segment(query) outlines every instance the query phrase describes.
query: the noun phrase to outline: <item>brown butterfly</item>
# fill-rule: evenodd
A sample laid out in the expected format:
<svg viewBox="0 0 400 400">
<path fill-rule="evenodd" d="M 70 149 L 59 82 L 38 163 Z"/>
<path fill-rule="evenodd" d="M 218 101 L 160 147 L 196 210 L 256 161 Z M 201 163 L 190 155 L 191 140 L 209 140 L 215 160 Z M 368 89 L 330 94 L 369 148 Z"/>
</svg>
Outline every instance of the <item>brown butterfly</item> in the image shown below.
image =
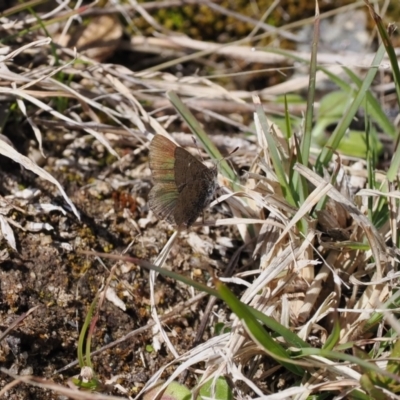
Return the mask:
<svg viewBox="0 0 400 400">
<path fill-rule="evenodd" d="M 209 168 L 184 149 L 178 146 L 164 136 L 157 134 L 152 140 L 149 147 L 150 153 L 150 166 L 155 184 L 149 195 L 149 206 L 159 218 L 164 219 L 171 223 L 175 224 L 179 227 L 190 227 L 196 220 L 204 208 L 210 203 L 217 185 L 217 167 Z"/>
</svg>

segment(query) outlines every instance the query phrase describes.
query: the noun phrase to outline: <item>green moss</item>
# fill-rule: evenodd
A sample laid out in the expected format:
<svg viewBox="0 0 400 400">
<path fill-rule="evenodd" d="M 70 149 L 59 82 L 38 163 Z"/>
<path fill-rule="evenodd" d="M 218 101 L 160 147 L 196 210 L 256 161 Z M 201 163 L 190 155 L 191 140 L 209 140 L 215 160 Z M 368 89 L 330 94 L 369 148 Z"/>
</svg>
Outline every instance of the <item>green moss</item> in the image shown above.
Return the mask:
<svg viewBox="0 0 400 400">
<path fill-rule="evenodd" d="M 228 16 L 214 10 L 203 4 L 192 4 L 179 7 L 149 11 L 156 21 L 168 29 L 190 35 L 193 39 L 230 42 L 247 36 L 253 29 L 254 25 L 237 19 L 233 16 Z M 274 26 L 283 26 L 291 22 L 297 21 L 315 15 L 315 3 L 307 0 L 282 0 L 279 5 L 269 15 L 265 23 Z M 271 0 L 257 0 L 253 2 L 224 0 L 217 5 L 257 21 L 271 7 Z M 139 17 L 134 20 L 134 25 L 145 35 L 153 33 L 154 29 L 143 18 Z M 342 0 L 329 4 L 325 2 L 319 5 L 321 13 L 340 6 L 352 3 L 352 0 Z M 270 38 L 257 45 L 267 45 L 271 39 Z"/>
</svg>

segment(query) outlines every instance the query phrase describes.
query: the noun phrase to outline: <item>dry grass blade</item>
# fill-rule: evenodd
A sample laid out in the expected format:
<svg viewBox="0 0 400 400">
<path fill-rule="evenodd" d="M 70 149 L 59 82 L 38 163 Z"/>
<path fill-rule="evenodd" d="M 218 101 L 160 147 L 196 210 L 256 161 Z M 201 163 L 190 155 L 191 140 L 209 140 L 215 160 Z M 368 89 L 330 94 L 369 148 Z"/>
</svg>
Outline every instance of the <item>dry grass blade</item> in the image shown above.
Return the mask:
<svg viewBox="0 0 400 400">
<path fill-rule="evenodd" d="M 78 400 L 121 400 L 121 397 L 99 394 L 88 392 L 80 391 L 75 388 L 67 388 L 64 386 L 57 384 L 52 381 L 30 376 L 19 376 L 11 373 L 7 370 L 1 367 L 1 372 L 13 378 L 15 380 L 10 384 L 3 388 L 0 392 L 0 396 L 2 396 L 10 390 L 12 386 L 18 385 L 24 383 L 42 388 L 51 390 L 64 396 L 68 396 L 68 398 Z"/>
<path fill-rule="evenodd" d="M 191 39 L 187 37 L 174 36 L 166 38 L 151 38 L 133 37 L 130 42 L 134 47 L 138 47 L 148 51 L 153 47 L 157 49 L 170 49 L 174 50 L 187 49 L 199 51 L 205 51 L 222 55 L 229 57 L 241 59 L 252 62 L 270 65 L 286 62 L 292 58 L 310 59 L 310 54 L 305 52 L 286 52 L 287 55 L 282 55 L 275 49 L 256 50 L 248 46 L 239 46 L 230 44 L 226 45 L 221 45 L 214 43 L 200 41 Z M 340 64 L 352 67 L 368 67 L 373 59 L 374 54 L 361 55 L 356 53 L 349 53 L 345 56 L 340 54 L 322 53 L 318 53 L 318 59 L 320 63 L 329 65 L 336 64 Z M 381 68 L 385 68 L 386 64 L 382 63 Z M 179 58 L 174 62 L 180 62 Z M 153 67 L 152 71 L 157 70 Z"/>
<path fill-rule="evenodd" d="M 17 251 L 17 249 L 15 237 L 12 229 L 9 223 L 6 218 L 2 215 L 0 215 L 0 231 L 3 237 L 7 242 L 8 244 L 13 250 Z"/>
<path fill-rule="evenodd" d="M 177 368 L 166 381 L 160 389 L 160 393 L 168 384 L 178 377 L 182 372 L 205 359 L 207 359 L 214 364 L 217 365 L 221 362 L 221 354 L 223 354 L 225 346 L 230 334 L 224 334 L 209 340 L 205 343 L 199 345 L 185 354 L 181 355 L 180 357 L 164 366 L 155 374 L 152 377 L 147 383 L 135 399 L 139 399 L 141 395 L 158 381 L 165 370 L 172 365 L 179 364 Z"/>
<path fill-rule="evenodd" d="M 14 329 L 26 318 L 35 311 L 38 307 L 37 306 L 30 309 L 30 310 L 22 315 L 11 324 L 6 330 L 1 333 L 0 338 L 0 342 Z"/>
<path fill-rule="evenodd" d="M 152 312 L 152 316 L 156 324 L 153 330 L 153 344 L 157 351 L 161 348 L 161 343 L 164 342 L 175 358 L 179 358 L 179 355 L 170 340 L 161 323 L 161 321 L 157 311 L 155 296 L 155 290 L 157 274 L 152 270 L 149 278 L 151 300 Z M 166 244 L 155 261 L 153 262 L 155 266 L 162 267 L 168 256 L 177 238 L 179 232 L 175 231 L 171 236 Z"/>
<path fill-rule="evenodd" d="M 63 188 L 59 182 L 52 176 L 46 171 L 41 168 L 28 158 L 19 153 L 11 146 L 4 141 L 0 139 L 0 154 L 11 159 L 21 165 L 25 168 L 33 172 L 42 178 L 50 182 L 56 186 L 59 190 L 61 194 L 64 198 L 77 218 L 80 219 L 80 215 L 78 211 L 75 206 L 65 192 Z"/>
<path fill-rule="evenodd" d="M 356 221 L 358 223 L 362 226 L 376 258 L 377 266 L 381 271 L 379 261 L 381 258 L 381 254 L 386 251 L 386 246 L 381 235 L 368 219 L 357 209 L 353 203 L 352 203 L 340 193 L 333 186 L 318 175 L 302 165 L 296 164 L 294 168 L 298 171 L 313 184 L 317 186 L 322 184 L 329 187 L 328 195 L 334 200 L 341 204 Z"/>
</svg>

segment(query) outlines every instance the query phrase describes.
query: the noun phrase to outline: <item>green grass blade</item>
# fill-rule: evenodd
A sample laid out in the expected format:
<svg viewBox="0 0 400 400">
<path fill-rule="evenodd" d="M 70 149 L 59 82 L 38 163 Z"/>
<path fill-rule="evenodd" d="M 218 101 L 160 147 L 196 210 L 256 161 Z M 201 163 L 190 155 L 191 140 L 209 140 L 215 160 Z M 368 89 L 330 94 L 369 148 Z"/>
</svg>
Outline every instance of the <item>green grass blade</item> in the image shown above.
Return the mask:
<svg viewBox="0 0 400 400">
<path fill-rule="evenodd" d="M 354 117 L 373 81 L 378 70 L 378 67 L 383 58 L 386 49 L 381 44 L 373 60 L 372 65 L 364 79 L 362 84 L 352 103 L 335 129 L 328 141 L 325 148 L 322 151 L 317 161 L 317 170 L 321 171 L 323 167 L 327 165 L 331 159 L 334 151 L 338 148 L 339 144 L 349 127 Z"/>
<path fill-rule="evenodd" d="M 301 145 L 301 154 L 303 163 L 308 166 L 312 137 L 312 129 L 313 123 L 316 82 L 317 60 L 317 55 L 319 35 L 320 20 L 319 16 L 318 3 L 316 3 L 316 13 L 315 18 L 313 39 L 311 53 L 310 68 L 308 89 L 307 100 L 307 105 L 305 119 L 304 136 L 303 134 Z"/>
<path fill-rule="evenodd" d="M 249 313 L 247 309 L 242 302 L 240 302 L 230 290 L 221 281 L 215 280 L 216 287 L 221 297 L 244 324 L 248 332 L 257 343 L 271 356 L 277 356 L 275 360 L 297 375 L 302 376 L 304 373 L 303 369 L 292 363 L 285 362 L 284 360 L 290 360 L 289 356 L 283 347 L 282 347 L 275 341 L 272 338 L 269 334 L 253 315 Z"/>
<path fill-rule="evenodd" d="M 367 91 L 367 97 L 371 112 L 371 115 L 374 120 L 381 128 L 387 134 L 392 137 L 397 137 L 397 131 L 393 124 L 386 115 L 379 104 L 379 103 L 371 92 Z M 317 69 L 323 72 L 328 76 L 331 81 L 344 91 L 350 94 L 354 92 L 354 87 L 339 76 L 331 72 L 326 68 L 321 66 L 317 66 Z M 285 56 L 301 63 L 308 63 L 308 60 L 294 55 L 290 52 L 279 49 L 268 49 L 268 51 Z M 359 78 L 350 69 L 343 67 L 345 71 L 359 88 L 361 87 L 363 80 Z"/>
<path fill-rule="evenodd" d="M 243 304 L 246 308 L 248 313 L 250 313 L 272 331 L 283 337 L 289 346 L 300 348 L 309 347 L 309 344 L 301 339 L 301 338 L 289 329 L 282 325 L 274 319 L 266 315 L 250 306 Z"/>
<path fill-rule="evenodd" d="M 327 350 L 331 350 L 336 346 L 340 339 L 340 329 L 341 329 L 339 321 L 337 317 L 337 311 L 335 314 L 335 320 L 333 325 L 333 329 L 327 339 L 324 345 L 323 344 L 323 349 Z"/>
<path fill-rule="evenodd" d="M 270 128 L 267 121 L 263 108 L 260 104 L 256 104 L 256 112 L 268 145 L 268 148 L 277 178 L 282 189 L 285 198 L 291 205 L 296 206 L 297 204 L 295 193 L 293 193 L 291 186 L 290 187 L 284 168 L 285 159 L 284 161 L 279 153 L 279 152 L 273 136 L 271 135 Z"/>
<path fill-rule="evenodd" d="M 396 130 L 393 124 L 383 110 L 379 102 L 373 94 L 368 90 L 366 97 L 367 98 L 368 114 L 380 127 L 385 133 L 393 138 L 397 136 Z M 355 84 L 360 88 L 363 81 L 352 71 L 346 67 L 344 67 L 344 70 Z"/>
<path fill-rule="evenodd" d="M 200 124 L 191 112 L 181 100 L 174 91 L 167 92 L 167 96 L 179 114 L 184 120 L 188 125 L 192 132 L 198 139 L 202 144 L 209 155 L 215 160 L 220 162 L 220 168 L 224 176 L 231 180 L 233 184 L 238 180 L 237 176 L 226 161 L 212 142 Z"/>
<path fill-rule="evenodd" d="M 365 0 L 370 13 L 376 25 L 383 44 L 385 48 L 388 55 L 392 70 L 395 86 L 397 97 L 398 105 L 400 108 L 400 70 L 397 57 L 388 32 L 383 23 L 381 17 L 377 14 L 372 6 L 368 0 Z M 393 33 L 395 29 L 395 25 L 390 25 L 389 28 L 390 33 Z"/>
<path fill-rule="evenodd" d="M 378 367 L 378 366 L 368 360 L 363 360 L 362 358 L 354 356 L 349 354 L 336 351 L 312 348 L 304 348 L 300 350 L 301 356 L 316 356 L 323 357 L 330 360 L 337 361 L 343 361 L 348 363 L 357 365 L 364 370 L 370 372 L 374 372 L 382 375 L 392 379 L 397 382 L 400 382 L 400 376 L 395 375 Z"/>
<path fill-rule="evenodd" d="M 98 294 L 95 298 L 90 306 L 82 327 L 80 333 L 78 343 L 77 353 L 79 365 L 81 368 L 85 366 L 92 367 L 90 356 L 90 347 L 89 349 L 89 353 L 86 345 L 86 360 L 83 354 L 84 345 L 84 341 L 89 328 L 98 299 Z"/>
<path fill-rule="evenodd" d="M 158 267 L 145 260 L 142 260 L 135 258 L 123 256 L 119 256 L 106 253 L 97 253 L 85 251 L 80 251 L 79 254 L 95 255 L 103 258 L 116 259 L 136 264 L 146 269 L 154 271 L 163 276 L 176 280 L 203 292 L 207 293 L 220 299 L 223 299 L 218 291 L 208 286 L 193 280 L 190 278 L 164 268 Z M 299 348 L 307 347 L 310 345 L 301 339 L 289 329 L 282 325 L 274 319 L 264 314 L 250 306 L 243 303 L 241 303 L 245 309 L 247 314 L 251 315 L 262 322 L 268 328 L 285 339 L 289 345 Z"/>
</svg>

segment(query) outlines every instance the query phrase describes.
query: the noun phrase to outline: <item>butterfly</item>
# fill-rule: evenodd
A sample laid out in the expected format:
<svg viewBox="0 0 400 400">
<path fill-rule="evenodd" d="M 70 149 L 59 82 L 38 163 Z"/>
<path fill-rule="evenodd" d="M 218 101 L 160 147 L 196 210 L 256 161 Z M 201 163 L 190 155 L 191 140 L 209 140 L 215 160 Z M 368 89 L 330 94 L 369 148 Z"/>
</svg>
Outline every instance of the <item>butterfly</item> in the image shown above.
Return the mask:
<svg viewBox="0 0 400 400">
<path fill-rule="evenodd" d="M 218 167 L 209 168 L 184 149 L 171 141 L 163 135 L 157 134 L 152 140 L 149 147 L 150 153 L 150 167 L 155 185 L 151 190 L 149 196 L 149 207 L 158 217 L 178 226 L 189 228 L 196 220 L 205 207 L 209 204 L 213 197 L 217 184 Z"/>
</svg>

